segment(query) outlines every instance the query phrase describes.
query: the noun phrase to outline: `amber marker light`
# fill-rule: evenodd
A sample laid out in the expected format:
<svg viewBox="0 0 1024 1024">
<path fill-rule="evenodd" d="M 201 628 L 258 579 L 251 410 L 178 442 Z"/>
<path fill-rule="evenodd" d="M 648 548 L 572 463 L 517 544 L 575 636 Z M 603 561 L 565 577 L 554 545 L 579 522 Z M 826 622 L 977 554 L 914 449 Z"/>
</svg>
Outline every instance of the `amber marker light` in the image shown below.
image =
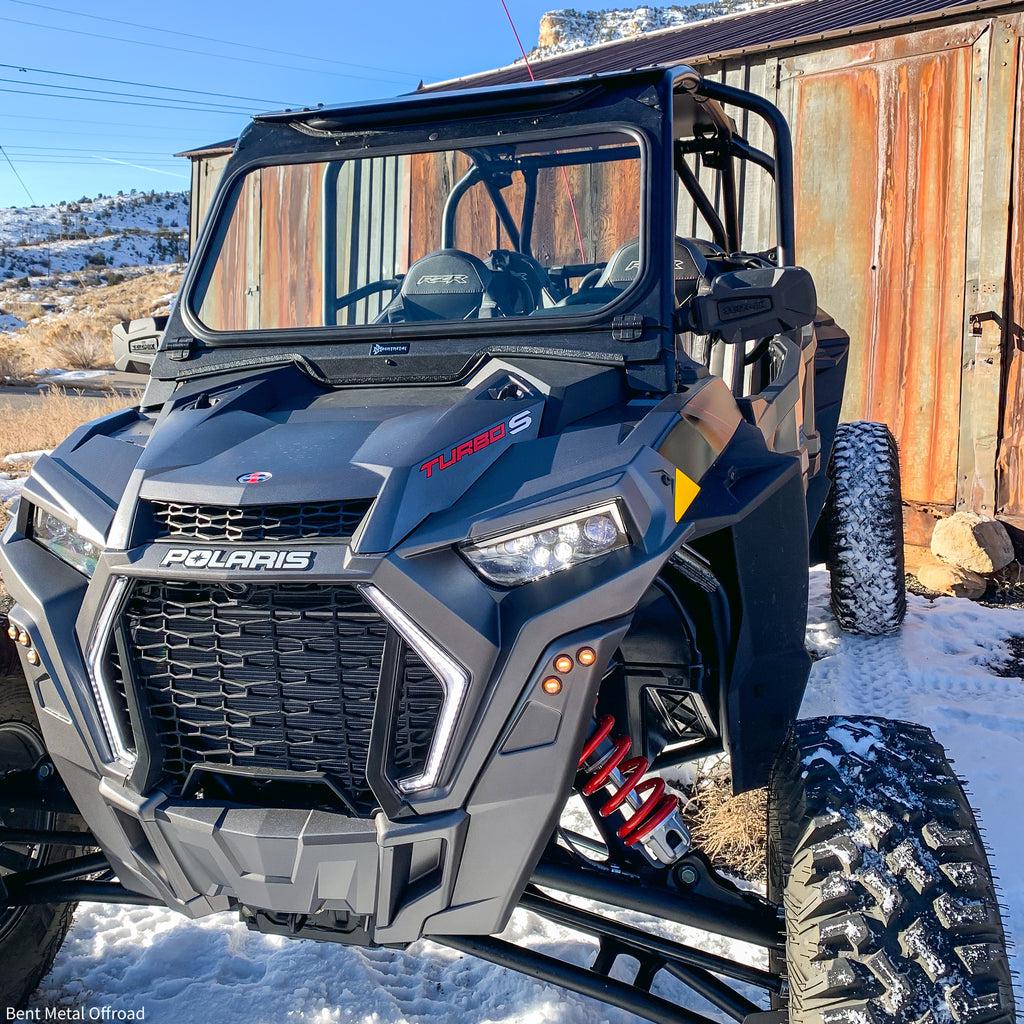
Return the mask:
<svg viewBox="0 0 1024 1024">
<path fill-rule="evenodd" d="M 555 659 L 554 664 L 556 671 L 562 674 L 568 673 L 572 670 L 574 663 L 572 658 L 566 654 L 561 654 Z"/>
<path fill-rule="evenodd" d="M 20 631 L 18 637 L 18 643 L 27 648 L 30 644 L 30 639 L 28 634 L 24 631 Z"/>
<path fill-rule="evenodd" d="M 585 667 L 589 667 L 596 663 L 596 653 L 592 648 L 584 647 L 577 652 L 577 660 L 579 664 Z"/>
<path fill-rule="evenodd" d="M 35 649 L 30 648 L 27 653 L 26 657 L 30 665 L 37 666 L 40 664 L 40 659 L 39 655 Z"/>
<path fill-rule="evenodd" d="M 558 695 L 562 689 L 562 681 L 558 677 L 552 676 L 545 679 L 542 684 L 542 688 L 546 694 L 553 696 Z"/>
<path fill-rule="evenodd" d="M 18 627 L 12 624 L 8 626 L 7 634 L 11 640 L 16 640 L 18 636 Z"/>
</svg>

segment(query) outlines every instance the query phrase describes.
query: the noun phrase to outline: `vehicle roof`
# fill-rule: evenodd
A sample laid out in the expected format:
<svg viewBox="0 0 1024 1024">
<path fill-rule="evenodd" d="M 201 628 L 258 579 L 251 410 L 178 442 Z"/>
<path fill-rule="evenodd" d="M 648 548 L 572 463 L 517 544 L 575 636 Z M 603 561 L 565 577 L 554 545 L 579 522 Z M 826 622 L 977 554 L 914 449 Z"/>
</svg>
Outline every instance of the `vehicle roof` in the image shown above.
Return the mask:
<svg viewBox="0 0 1024 1024">
<path fill-rule="evenodd" d="M 569 94 L 582 96 L 589 89 L 605 87 L 610 88 L 670 77 L 675 78 L 690 75 L 699 78 L 699 74 L 687 65 L 673 66 L 653 65 L 646 68 L 623 71 L 607 71 L 588 75 L 438 92 L 420 91 L 395 97 L 310 108 L 290 109 L 259 114 L 252 117 L 255 122 L 301 123 L 326 130 L 358 127 L 397 115 L 402 120 L 417 120 L 472 112 L 476 109 L 491 114 L 551 101 L 558 102 Z"/>
</svg>

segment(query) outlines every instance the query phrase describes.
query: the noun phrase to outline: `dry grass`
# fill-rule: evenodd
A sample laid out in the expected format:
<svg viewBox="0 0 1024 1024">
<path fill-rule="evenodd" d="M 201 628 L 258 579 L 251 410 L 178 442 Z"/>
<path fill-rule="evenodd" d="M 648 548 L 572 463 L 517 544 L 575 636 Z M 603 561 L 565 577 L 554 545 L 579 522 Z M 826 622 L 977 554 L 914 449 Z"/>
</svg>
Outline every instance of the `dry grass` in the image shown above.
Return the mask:
<svg viewBox="0 0 1024 1024">
<path fill-rule="evenodd" d="M 26 365 L 25 352 L 16 335 L 8 334 L 0 334 L 0 381 L 6 379 L 17 380 L 21 379 L 26 371 Z"/>
<path fill-rule="evenodd" d="M 78 325 L 70 324 L 49 324 L 42 328 L 44 335 L 47 339 L 46 345 L 47 351 L 53 355 L 52 361 L 62 368 L 79 369 L 90 369 L 110 365 L 112 348 L 109 332 L 102 334 L 93 324 L 84 322 Z"/>
<path fill-rule="evenodd" d="M 61 312 L 32 317 L 41 309 L 40 303 L 50 302 L 68 293 L 68 289 L 54 288 L 40 295 L 40 289 L 22 290 L 22 301 L 18 300 L 18 293 L 0 292 L 0 300 L 6 309 L 28 321 L 25 327 L 11 334 L 9 345 L 21 350 L 12 377 L 22 376 L 34 369 L 56 365 L 67 368 L 84 369 L 110 366 L 112 362 L 111 330 L 120 321 L 152 316 L 167 309 L 165 297 L 178 289 L 181 277 L 180 271 L 162 269 L 111 285 L 85 287 L 74 293 L 70 302 Z M 0 352 L 0 376 L 5 376 L 3 356 Z"/>
<path fill-rule="evenodd" d="M 8 454 L 51 449 L 61 442 L 80 425 L 105 414 L 137 404 L 138 396 L 112 395 L 100 398 L 77 397 L 55 390 L 40 397 L 28 410 L 6 411 L 0 414 L 0 457 Z M 27 466 L 6 466 L 2 469 L 13 472 L 27 471 Z"/>
<path fill-rule="evenodd" d="M 694 782 L 693 795 L 684 812 L 693 834 L 695 845 L 706 853 L 716 867 L 727 870 L 751 881 L 763 882 L 766 878 L 766 824 L 767 794 L 764 788 L 733 797 L 728 767 L 718 765 L 706 771 L 699 772 Z"/>
</svg>

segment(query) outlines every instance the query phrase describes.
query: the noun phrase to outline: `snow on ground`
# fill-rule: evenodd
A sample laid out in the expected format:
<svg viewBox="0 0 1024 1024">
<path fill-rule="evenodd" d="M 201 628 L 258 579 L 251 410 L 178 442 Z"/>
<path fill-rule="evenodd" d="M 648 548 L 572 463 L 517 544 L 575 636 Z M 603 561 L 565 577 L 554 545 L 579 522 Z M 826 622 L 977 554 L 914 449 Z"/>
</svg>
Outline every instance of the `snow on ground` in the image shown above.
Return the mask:
<svg viewBox="0 0 1024 1024">
<path fill-rule="evenodd" d="M 23 475 L 18 475 L 6 472 L 0 472 L 0 504 L 3 504 L 20 495 L 26 481 L 27 477 Z"/>
<path fill-rule="evenodd" d="M 43 368 L 34 370 L 34 376 L 45 379 L 44 387 L 48 388 L 57 383 L 77 382 L 109 376 L 110 371 L 105 369 L 79 370 L 72 370 L 57 368 Z"/>
<path fill-rule="evenodd" d="M 31 1005 L 144 1009 L 150 1024 L 253 1024 L 363 1022 L 370 1024 L 600 1024 L 634 1024 L 637 1018 L 424 941 L 405 952 L 354 949 L 252 934 L 230 914 L 192 922 L 160 909 L 107 907 L 91 904 L 81 906 L 69 938 Z M 1024 636 L 1024 611 L 993 609 L 950 599 L 929 600 L 912 596 L 904 634 L 891 639 L 865 639 L 841 635 L 828 610 L 827 574 L 814 569 L 807 642 L 817 658 L 801 714 L 868 714 L 912 719 L 928 725 L 947 746 L 970 787 L 990 844 L 994 870 L 1002 879 L 1007 909 L 1004 920 L 1010 935 L 1024 935 L 1024 873 L 1021 869 L 1024 824 L 1019 813 L 1021 766 L 1024 761 L 1024 680 L 998 673 L 1015 671 L 1007 640 Z M 581 965 L 595 950 L 590 940 L 518 911 L 505 937 Z M 715 951 L 756 963 L 758 954 L 745 946 L 672 926 L 665 933 L 690 936 Z M 655 990 L 707 1013 L 713 1011 L 675 986 Z M 620 919 L 641 924 L 639 915 L 620 914 Z"/>
</svg>

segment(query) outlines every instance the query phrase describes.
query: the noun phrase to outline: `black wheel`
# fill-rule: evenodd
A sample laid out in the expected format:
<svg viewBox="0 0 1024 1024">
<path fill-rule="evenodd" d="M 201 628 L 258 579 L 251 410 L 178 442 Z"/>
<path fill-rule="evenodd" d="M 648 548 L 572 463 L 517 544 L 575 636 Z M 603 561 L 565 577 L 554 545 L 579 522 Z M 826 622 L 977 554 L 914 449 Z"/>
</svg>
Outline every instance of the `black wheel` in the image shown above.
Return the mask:
<svg viewBox="0 0 1024 1024">
<path fill-rule="evenodd" d="M 74 910 L 74 904 L 0 907 L 0 1006 L 21 1008 L 50 968 L 69 928 Z M 0 677 L 0 775 L 12 770 L 31 768 L 44 756 L 45 750 L 34 710 L 23 677 Z M 0 844 L 0 877 L 70 857 L 74 852 L 70 847 L 35 844 Z M 13 810 L 0 807 L 0 822 L 9 828 L 32 829 L 60 828 L 61 822 L 53 812 Z"/>
<path fill-rule="evenodd" d="M 838 426 L 829 469 L 831 483 L 826 511 L 826 560 L 831 579 L 831 604 L 837 620 L 845 631 L 867 635 L 887 635 L 899 631 L 906 613 L 902 507 L 898 451 L 892 435 L 883 423 L 855 422 Z"/>
<path fill-rule="evenodd" d="M 788 978 L 788 1011 L 791 1024 L 862 1022 L 869 1024 L 939 1024 L 1010 1024 L 1015 1018 L 1006 944 L 987 856 L 969 803 L 941 745 L 921 726 L 875 718 L 821 719 L 798 722 L 776 764 L 769 795 L 769 897 L 785 906 L 786 953 L 774 966 Z"/>
</svg>

